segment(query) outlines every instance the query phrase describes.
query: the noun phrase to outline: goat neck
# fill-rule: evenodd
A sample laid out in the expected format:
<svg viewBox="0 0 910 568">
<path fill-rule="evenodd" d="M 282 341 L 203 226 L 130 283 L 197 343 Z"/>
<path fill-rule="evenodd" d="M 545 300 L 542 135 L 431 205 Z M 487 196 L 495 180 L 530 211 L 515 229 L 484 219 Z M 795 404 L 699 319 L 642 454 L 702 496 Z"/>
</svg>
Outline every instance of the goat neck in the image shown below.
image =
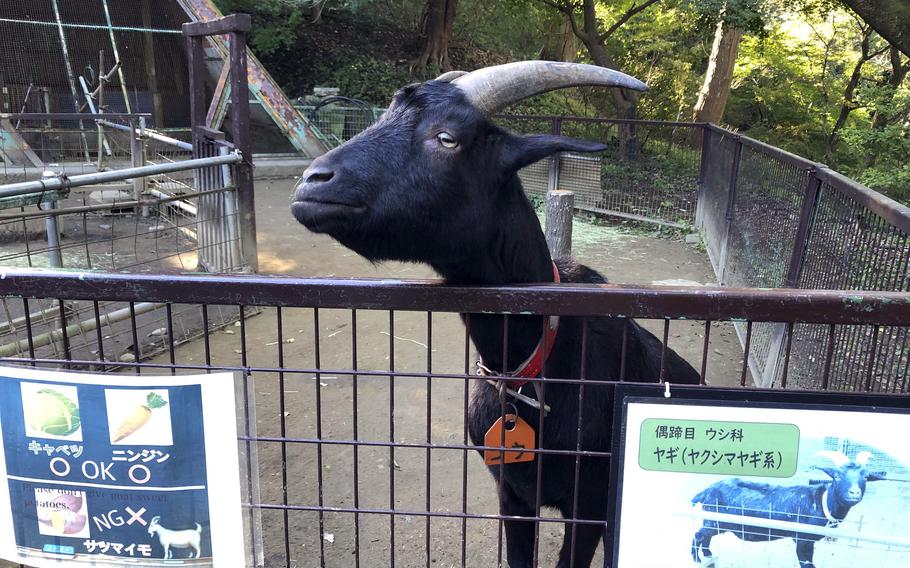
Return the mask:
<svg viewBox="0 0 910 568">
<path fill-rule="evenodd" d="M 503 192 L 498 209 L 502 214 L 488 241 L 476 251 L 465 251 L 464 257 L 451 261 L 438 261 L 430 264 L 451 285 L 494 285 L 553 282 L 553 263 L 536 213 L 525 195 L 517 176 L 512 176 Z M 503 367 L 503 336 L 505 317 L 500 315 L 477 314 L 470 317 L 469 329 L 471 337 L 486 365 L 496 371 L 512 371 L 532 353 L 543 333 L 543 318 L 531 316 L 509 316 L 507 364 Z"/>
</svg>

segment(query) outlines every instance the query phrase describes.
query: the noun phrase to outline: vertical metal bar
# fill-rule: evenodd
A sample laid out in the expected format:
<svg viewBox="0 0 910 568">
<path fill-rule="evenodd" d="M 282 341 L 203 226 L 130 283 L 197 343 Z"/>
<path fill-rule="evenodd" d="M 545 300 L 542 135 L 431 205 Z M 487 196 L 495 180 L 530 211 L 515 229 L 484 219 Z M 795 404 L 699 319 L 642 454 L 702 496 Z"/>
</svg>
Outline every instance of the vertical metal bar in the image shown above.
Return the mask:
<svg viewBox="0 0 910 568">
<path fill-rule="evenodd" d="M 835 324 L 829 324 L 827 348 L 822 384 L 822 390 L 829 390 L 829 380 L 835 344 L 835 333 L 836 329 Z"/>
<path fill-rule="evenodd" d="M 209 327 L 208 306 L 207 304 L 202 304 L 201 308 L 202 308 L 204 340 L 205 364 L 207 368 L 206 373 L 210 372 L 211 360 L 210 331 Z"/>
<path fill-rule="evenodd" d="M 258 250 L 256 240 L 256 222 L 254 192 L 252 172 L 252 141 L 250 135 L 250 115 L 247 64 L 246 33 L 234 31 L 230 36 L 231 123 L 233 143 L 244 159 L 235 166 L 235 183 L 239 216 L 240 242 L 244 263 L 254 272 L 258 272 Z M 200 107 L 200 120 L 204 121 L 207 108 Z"/>
<path fill-rule="evenodd" d="M 743 351 L 743 361 L 741 375 L 740 386 L 745 387 L 746 385 L 746 380 L 749 367 L 749 363 L 751 343 L 753 322 L 751 320 L 747 322 L 746 334 Z"/>
<path fill-rule="evenodd" d="M 281 458 L 282 504 L 288 506 L 287 447 L 286 395 L 284 347 L 282 307 L 276 306 L 276 335 L 278 351 L 278 364 L 279 370 L 278 374 L 279 398 L 279 433 L 281 440 L 280 449 Z M 282 510 L 283 515 L 284 551 L 286 568 L 291 568 L 289 512 L 287 508 Z"/>
<path fill-rule="evenodd" d="M 389 440 L 391 443 L 389 447 L 390 499 L 390 566 L 395 566 L 395 468 L 396 462 L 395 457 L 394 434 L 395 430 L 394 415 L 395 389 L 395 379 L 394 375 L 390 375 L 389 380 L 390 389 L 389 400 L 390 405 L 389 416 Z M 395 372 L 395 355 L 394 311 L 389 309 L 389 368 L 390 372 Z"/>
<path fill-rule="evenodd" d="M 663 337 L 662 341 L 661 352 L 659 376 L 659 381 L 663 383 L 665 379 L 667 352 L 668 347 L 670 319 L 665 317 L 664 322 Z"/>
<path fill-rule="evenodd" d="M 63 268 L 63 263 L 62 254 L 60 244 L 60 233 L 58 223 L 58 216 L 54 211 L 57 205 L 55 200 L 50 200 L 42 203 L 42 208 L 49 213 L 45 218 L 46 235 L 48 243 L 48 258 L 49 266 L 53 268 Z"/>
<path fill-rule="evenodd" d="M 78 91 L 76 87 L 76 81 L 69 55 L 69 52 L 63 27 L 57 0 L 51 0 L 57 26 L 60 43 L 63 56 L 75 112 L 79 112 L 80 105 Z M 90 163 L 91 159 L 87 140 L 85 135 L 83 122 L 80 119 L 79 124 L 80 135 L 86 161 Z"/>
<path fill-rule="evenodd" d="M 135 374 L 137 375 L 141 374 L 141 369 L 138 363 L 140 362 L 141 352 L 138 334 L 135 305 L 135 302 L 130 302 L 129 305 L 131 328 L 133 341 L 135 369 Z"/>
<path fill-rule="evenodd" d="M 100 314 L 100 308 L 98 300 L 93 300 L 93 308 L 95 323 L 96 340 L 98 347 L 98 358 L 102 363 L 101 367 L 104 372 L 107 367 L 103 362 L 105 361 L 103 341 L 102 324 Z"/>
<path fill-rule="evenodd" d="M 470 350 L 471 343 L 470 338 L 471 314 L 464 314 L 465 333 L 464 352 L 464 371 L 465 375 L 463 389 L 463 445 L 467 447 L 469 438 L 468 427 L 468 410 L 469 398 Z M 468 471 L 468 449 L 462 451 L 462 506 L 461 537 L 461 567 L 466 568 L 467 531 Z"/>
<path fill-rule="evenodd" d="M 805 190 L 803 203 L 788 270 L 784 280 L 784 287 L 797 287 L 811 237 L 812 225 L 818 205 L 818 200 L 822 181 L 818 178 L 816 169 L 812 168 L 809 172 L 809 180 Z"/>
<path fill-rule="evenodd" d="M 35 351 L 33 330 L 28 299 L 23 297 L 22 299 L 25 321 L 28 346 L 30 362 L 31 366 L 35 367 Z"/>
<path fill-rule="evenodd" d="M 166 313 L 167 336 L 169 360 L 171 366 L 170 371 L 172 376 L 176 374 L 176 359 L 174 334 L 173 315 L 173 304 L 169 302 L 165 305 Z"/>
<path fill-rule="evenodd" d="M 705 320 L 704 343 L 702 357 L 702 361 L 700 373 L 700 385 L 706 385 L 706 370 L 710 340 L 711 320 Z"/>
<path fill-rule="evenodd" d="M 246 452 L 246 463 L 252 467 L 252 446 L 255 442 L 250 439 L 252 429 L 250 425 L 251 408 L 249 380 L 250 376 L 247 346 L 246 322 L 244 304 L 237 305 L 239 315 L 240 331 L 241 364 L 243 368 L 244 430 L 246 438 L 245 444 Z M 249 509 L 249 521 L 251 549 L 251 557 L 257 560 L 260 556 L 257 548 L 255 508 L 261 504 L 254 502 L 254 472 L 247 479 L 247 491 L 252 505 Z"/>
<path fill-rule="evenodd" d="M 632 322 L 628 319 L 623 319 L 623 330 L 621 346 L 621 355 L 620 366 L 619 381 L 621 382 L 625 380 L 626 375 L 627 359 L 628 342 L 629 328 Z"/>
<path fill-rule="evenodd" d="M 110 41 L 115 61 L 115 65 L 121 62 L 115 38 L 107 0 L 102 0 L 106 20 L 108 28 Z M 127 88 L 123 71 L 123 65 L 118 66 L 118 77 L 125 106 L 127 113 L 132 113 L 131 106 L 129 100 Z"/>
<path fill-rule="evenodd" d="M 559 190 L 560 166 L 560 154 L 557 152 L 550 156 L 549 160 L 548 175 L 548 192 Z M 562 118 L 558 116 L 554 116 L 552 119 L 552 134 L 559 135 L 562 128 Z"/>
<path fill-rule="evenodd" d="M 428 446 L 432 441 L 432 383 L 430 374 L 432 373 L 432 311 L 427 311 L 427 333 L 426 364 L 427 370 L 426 387 L 427 391 L 426 400 L 426 439 Z M 426 487 L 425 504 L 427 513 L 431 512 L 431 451 L 429 447 L 426 450 Z M 431 562 L 431 519 L 428 514 L 425 518 L 425 563 L 427 568 L 430 568 Z"/>
<path fill-rule="evenodd" d="M 786 324 L 786 340 L 784 360 L 784 364 L 781 382 L 781 388 L 786 390 L 789 368 L 794 324 L 790 322 Z"/>
<path fill-rule="evenodd" d="M 729 239 L 734 222 L 738 180 L 743 144 L 739 137 L 734 137 L 735 142 L 733 159 L 729 181 L 728 201 L 725 216 L 726 221 L 721 244 L 720 261 L 719 259 L 720 271 L 719 280 L 722 285 L 726 282 L 725 275 Z"/>
<path fill-rule="evenodd" d="M 319 308 L 313 308 L 314 328 L 314 362 L 316 371 L 314 377 L 316 413 L 316 439 L 317 462 L 318 504 L 319 532 L 318 539 L 320 546 L 320 567 L 325 567 L 325 542 L 324 538 L 325 530 L 324 499 L 323 466 L 322 427 L 321 386 L 321 372 Z"/>
<path fill-rule="evenodd" d="M 145 150 L 141 135 L 145 127 L 140 128 L 140 123 L 135 119 L 130 119 L 130 125 L 131 129 L 130 136 L 130 158 L 132 167 L 140 167 L 145 165 Z M 140 200 L 145 192 L 146 184 L 146 178 L 141 176 L 131 179 L 133 189 L 134 199 Z M 148 217 L 148 206 L 143 206 L 140 214 L 144 217 Z M 140 118 L 140 121 L 144 122 L 144 118 Z"/>
<path fill-rule="evenodd" d="M 585 317 L 582 321 L 580 370 L 579 377 L 581 381 L 578 386 L 576 436 L 573 490 L 572 520 L 577 521 L 578 515 L 581 450 L 584 404 L 585 385 L 584 381 L 587 377 L 587 360 L 589 320 Z M 577 523 L 573 522 L 569 528 L 571 532 L 570 541 L 570 552 L 569 567 L 575 567 L 575 552 Z M 537 459 L 542 459 L 543 455 L 539 455 Z"/>
<path fill-rule="evenodd" d="M 353 474 L 353 505 L 355 510 L 354 519 L 355 568 L 360 568 L 360 535 L 359 492 L 359 438 L 358 415 L 358 387 L 359 377 L 357 373 L 358 368 L 357 337 L 357 311 L 352 308 L 351 313 L 352 341 L 352 387 L 353 411 L 352 415 L 353 421 L 353 459 L 354 463 Z"/>
<path fill-rule="evenodd" d="M 875 366 L 877 353 L 879 329 L 880 326 L 873 324 L 872 327 L 872 336 L 868 353 L 869 360 L 868 362 L 863 392 L 872 392 L 872 382 L 874 374 L 873 371 Z"/>
<path fill-rule="evenodd" d="M 508 372 L 508 350 L 509 328 L 509 314 L 503 314 L 502 364 L 501 375 L 506 376 Z M 497 482 L 497 495 L 501 495 L 502 489 L 504 485 L 504 463 L 505 429 L 503 426 L 500 439 L 500 463 Z M 504 523 L 501 517 L 498 521 L 498 531 L 497 554 L 498 566 L 503 566 L 503 539 Z M 505 399 L 500 396 L 500 419 L 504 425 L 506 412 Z M 499 508 L 501 516 L 507 514 L 503 507 L 504 499 L 500 498 Z"/>
<path fill-rule="evenodd" d="M 548 355 L 545 345 L 541 351 L 540 374 L 539 386 L 537 387 L 539 402 L 537 438 L 537 446 L 539 450 L 544 450 L 544 439 L 546 407 L 546 367 Z M 536 480 L 534 516 L 539 519 L 542 502 L 542 471 L 543 454 L 539 454 L 536 460 Z M 539 534 L 540 522 L 534 520 L 534 537 L 533 566 L 539 566 Z M 541 337 L 546 337 L 549 326 L 549 317 L 544 316 L 542 324 Z M 504 468 L 505 460 L 505 452 L 502 452 L 502 463 Z"/>
</svg>

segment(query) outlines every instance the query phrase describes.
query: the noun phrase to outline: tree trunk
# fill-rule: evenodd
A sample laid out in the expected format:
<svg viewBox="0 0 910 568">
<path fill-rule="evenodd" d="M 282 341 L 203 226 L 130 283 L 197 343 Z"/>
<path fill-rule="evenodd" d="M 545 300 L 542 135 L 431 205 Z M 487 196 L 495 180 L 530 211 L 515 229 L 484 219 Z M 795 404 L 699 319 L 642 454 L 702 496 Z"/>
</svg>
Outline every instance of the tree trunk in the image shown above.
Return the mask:
<svg viewBox="0 0 910 568">
<path fill-rule="evenodd" d="M 573 62 L 577 61 L 577 39 L 573 31 L 568 16 L 560 13 L 561 21 L 558 32 L 549 36 L 546 45 L 542 51 L 541 56 L 542 59 L 554 61 Z"/>
<path fill-rule="evenodd" d="M 833 153 L 839 141 L 840 130 L 845 126 L 849 116 L 857 107 L 854 101 L 855 92 L 862 77 L 862 70 L 865 63 L 881 52 L 870 53 L 870 39 L 872 32 L 872 27 L 863 30 L 861 45 L 861 56 L 855 65 L 844 91 L 842 104 L 836 121 L 826 141 L 826 160 L 830 163 L 833 159 Z"/>
<path fill-rule="evenodd" d="M 882 36 L 906 55 L 910 57 L 910 0 L 842 0 L 844 4 L 848 6 L 862 18 L 866 23 L 870 25 Z"/>
<path fill-rule="evenodd" d="M 703 84 L 699 92 L 697 101 L 694 108 L 693 119 L 697 122 L 718 123 L 722 120 L 730 92 L 733 78 L 733 74 L 738 54 L 738 49 L 743 33 L 721 19 L 717 25 L 707 70 Z"/>
<path fill-rule="evenodd" d="M 458 0 L 427 0 L 424 14 L 420 40 L 420 52 L 413 65 L 417 68 L 423 68 L 429 65 L 433 65 L 444 71 L 450 71 L 451 67 L 448 56 L 448 45 L 455 18 Z"/>
</svg>

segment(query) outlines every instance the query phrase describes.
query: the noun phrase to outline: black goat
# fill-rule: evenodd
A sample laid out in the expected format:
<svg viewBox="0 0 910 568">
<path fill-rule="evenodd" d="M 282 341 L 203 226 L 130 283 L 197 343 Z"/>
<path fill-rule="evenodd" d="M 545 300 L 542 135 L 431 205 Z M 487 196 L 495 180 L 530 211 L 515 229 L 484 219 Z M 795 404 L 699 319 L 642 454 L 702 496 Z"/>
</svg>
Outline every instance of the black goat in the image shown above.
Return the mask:
<svg viewBox="0 0 910 568">
<path fill-rule="evenodd" d="M 554 281 L 553 264 L 537 217 L 517 178 L 518 169 L 559 151 L 598 152 L 607 148 L 602 144 L 549 135 L 517 137 L 494 125 L 487 116 L 501 107 L 534 94 L 574 85 L 600 85 L 644 89 L 643 84 L 621 73 L 587 65 L 540 62 L 522 62 L 465 73 L 448 74 L 439 80 L 400 89 L 382 120 L 350 141 L 315 160 L 302 176 L 291 211 L 311 231 L 326 233 L 371 261 L 390 259 L 427 263 L 452 284 L 491 285 Z M 650 333 L 627 319 L 590 318 L 585 351 L 582 346 L 582 320 L 562 317 L 546 367 L 546 377 L 575 378 L 585 369 L 591 380 L 618 380 L 620 373 L 624 328 L 627 324 L 625 379 L 656 382 L 660 374 L 662 344 Z M 546 389 L 546 403 L 551 409 L 544 422 L 542 448 L 575 450 L 578 413 L 583 412 L 582 449 L 590 451 L 610 451 L 612 421 L 612 390 L 589 387 L 579 410 L 577 385 L 553 384 Z M 506 464 L 499 498 L 504 516 L 534 516 L 537 486 L 537 462 Z M 573 515 L 575 457 L 565 455 L 542 455 L 541 505 L 558 508 L 566 518 Z M 607 511 L 608 459 L 583 458 L 580 465 L 578 519 L 604 520 Z M 503 330 L 506 323 L 502 315 L 478 314 L 470 317 L 470 335 L 487 368 L 503 370 Z M 517 315 L 508 318 L 507 371 L 513 371 L 542 344 L 542 318 Z M 481 446 L 486 432 L 502 414 L 497 389 L 483 382 L 475 389 L 467 418 L 472 442 Z M 507 557 L 511 568 L 531 568 L 534 551 L 534 522 L 506 521 Z M 581 523 L 575 529 L 574 567 L 588 567 L 605 526 Z M 664 376 L 670 382 L 698 384 L 699 374 L 672 350 L 666 349 Z M 560 281 L 578 283 L 605 283 L 602 275 L 569 259 L 557 260 Z M 567 530 L 557 566 L 568 567 L 573 556 L 571 530 Z M 518 403 L 518 413 L 537 430 L 538 411 Z M 498 465 L 491 472 L 499 480 Z"/>
<path fill-rule="evenodd" d="M 840 452 L 818 452 L 832 461 L 836 467 L 817 467 L 831 477 L 831 481 L 815 482 L 805 485 L 779 486 L 738 479 L 725 480 L 711 485 L 692 499 L 692 504 L 701 504 L 704 511 L 782 521 L 825 527 L 836 527 L 864 497 L 867 481 L 884 480 L 884 474 L 869 472 L 864 468 L 872 454 L 860 451 L 854 462 Z M 801 568 L 814 568 L 813 558 L 815 542 L 824 538 L 819 535 L 758 527 L 739 523 L 705 520 L 701 529 L 695 533 L 692 545 L 692 557 L 697 562 L 702 561 L 705 566 L 713 566 L 714 558 L 710 549 L 710 542 L 715 535 L 729 531 L 745 541 L 765 541 L 774 539 L 791 538 L 795 540 L 797 557 Z"/>
</svg>

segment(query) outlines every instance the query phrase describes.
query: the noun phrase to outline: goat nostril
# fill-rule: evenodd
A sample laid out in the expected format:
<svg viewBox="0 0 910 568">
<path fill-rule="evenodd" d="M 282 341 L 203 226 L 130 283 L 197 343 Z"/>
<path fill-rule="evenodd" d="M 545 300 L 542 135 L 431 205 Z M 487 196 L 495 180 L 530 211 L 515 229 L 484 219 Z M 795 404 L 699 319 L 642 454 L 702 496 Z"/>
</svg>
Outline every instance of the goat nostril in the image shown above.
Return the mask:
<svg viewBox="0 0 910 568">
<path fill-rule="evenodd" d="M 334 171 L 330 170 L 318 170 L 313 172 L 306 175 L 305 180 L 306 183 L 326 182 L 332 179 L 335 175 Z"/>
</svg>

